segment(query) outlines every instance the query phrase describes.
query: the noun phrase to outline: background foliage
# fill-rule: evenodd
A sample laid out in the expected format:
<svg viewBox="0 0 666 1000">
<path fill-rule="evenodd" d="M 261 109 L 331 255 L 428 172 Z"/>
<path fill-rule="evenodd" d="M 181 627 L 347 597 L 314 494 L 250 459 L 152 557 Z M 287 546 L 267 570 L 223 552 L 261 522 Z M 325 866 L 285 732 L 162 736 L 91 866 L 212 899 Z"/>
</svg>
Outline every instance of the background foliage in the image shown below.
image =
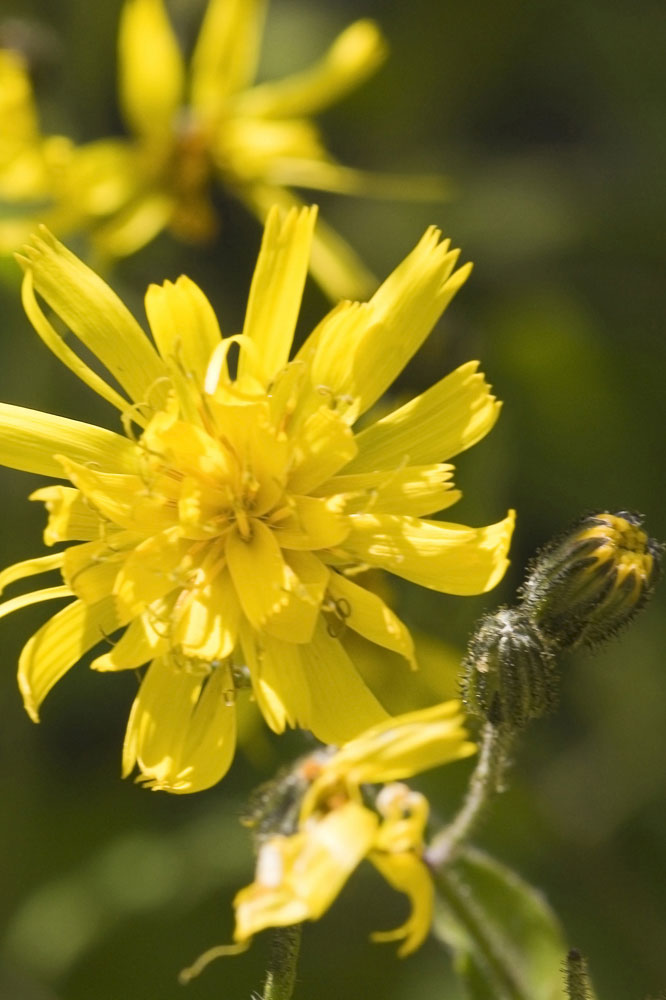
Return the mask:
<svg viewBox="0 0 666 1000">
<path fill-rule="evenodd" d="M 329 219 L 345 233 L 380 277 L 400 260 L 430 222 L 438 223 L 476 264 L 474 275 L 399 385 L 412 393 L 464 360 L 477 356 L 506 406 L 497 429 L 459 463 L 457 479 L 466 493 L 456 519 L 486 524 L 514 505 L 520 512 L 511 572 L 498 591 L 484 599 L 447 598 L 396 586 L 396 596 L 409 622 L 459 648 L 481 610 L 512 599 L 525 561 L 538 545 L 583 510 L 635 508 L 645 513 L 651 534 L 666 540 L 664 432 L 666 189 L 663 185 L 666 7 L 644 0 L 639 10 L 605 0 L 469 1 L 463 4 L 273 0 L 262 67 L 268 76 L 305 64 L 360 12 L 378 18 L 391 44 L 392 58 L 373 80 L 324 120 L 331 147 L 345 162 L 381 169 L 447 172 L 456 197 L 447 205 L 415 206 L 321 198 Z M 119 779 L 119 747 L 136 682 L 133 676 L 93 676 L 81 667 L 51 693 L 38 728 L 23 715 L 13 671 L 21 644 L 42 619 L 32 608 L 2 624 L 5 667 L 0 725 L 3 885 L 0 998 L 7 1000 L 105 1000 L 182 997 L 176 973 L 206 947 L 230 939 L 232 894 L 251 876 L 251 848 L 236 819 L 247 790 L 302 745 L 297 738 L 266 739 L 262 750 L 238 759 L 231 776 L 209 793 L 183 798 L 149 794 Z M 600 653 L 568 658 L 558 714 L 528 731 L 511 785 L 479 837 L 482 845 L 543 890 L 563 920 L 569 942 L 588 954 L 601 1000 L 641 998 L 666 986 L 666 907 L 661 876 L 666 866 L 666 684 L 663 673 L 666 587 L 628 635 Z M 367 872 L 361 872 L 323 922 L 307 928 L 298 986 L 304 997 L 458 998 L 447 957 L 433 941 L 407 962 L 366 939 L 370 929 L 399 922 L 402 903 Z M 114 44 L 119 2 L 5 0 L 3 17 L 21 19 L 40 52 L 37 84 L 46 128 L 89 139 L 120 128 L 114 93 Z M 260 232 L 256 224 L 230 203 L 219 244 L 210 250 L 183 249 L 165 236 L 116 270 L 111 282 L 138 312 L 145 285 L 185 271 L 209 293 L 228 332 L 239 327 Z M 114 418 L 43 350 L 20 309 L 17 268 L 1 265 L 0 398 L 104 423 Z M 2 564 L 40 553 L 42 513 L 23 499 L 36 483 L 27 475 L 2 473 Z M 248 955 L 215 965 L 186 989 L 192 1000 L 246 996 L 260 984 L 262 941 Z M 454 808 L 470 764 L 461 763 L 423 780 L 443 817 Z M 198 20 L 198 0 L 174 0 L 172 10 L 187 38 Z M 313 286 L 305 299 L 304 330 L 327 305 Z"/>
</svg>

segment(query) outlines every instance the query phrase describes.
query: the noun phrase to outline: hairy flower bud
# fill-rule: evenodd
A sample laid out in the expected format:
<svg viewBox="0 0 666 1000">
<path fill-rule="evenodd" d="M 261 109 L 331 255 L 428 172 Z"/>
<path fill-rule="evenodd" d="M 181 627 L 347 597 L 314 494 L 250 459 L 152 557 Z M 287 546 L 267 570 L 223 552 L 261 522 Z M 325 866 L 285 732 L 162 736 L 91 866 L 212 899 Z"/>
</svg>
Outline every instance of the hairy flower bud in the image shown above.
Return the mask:
<svg viewBox="0 0 666 1000">
<path fill-rule="evenodd" d="M 544 715 L 554 704 L 556 689 L 553 656 L 542 636 L 521 609 L 504 608 L 483 617 L 470 640 L 463 664 L 463 697 L 468 711 L 496 724 L 505 723 L 517 728 L 526 725 L 530 720 Z"/>
<path fill-rule="evenodd" d="M 658 578 L 662 546 L 648 536 L 642 527 L 643 517 L 638 514 L 622 511 L 614 514 L 604 512 L 586 516 L 537 555 L 528 574 L 522 593 L 522 608 L 549 641 L 561 648 L 596 644 L 608 638 L 629 622 L 650 597 Z"/>
</svg>

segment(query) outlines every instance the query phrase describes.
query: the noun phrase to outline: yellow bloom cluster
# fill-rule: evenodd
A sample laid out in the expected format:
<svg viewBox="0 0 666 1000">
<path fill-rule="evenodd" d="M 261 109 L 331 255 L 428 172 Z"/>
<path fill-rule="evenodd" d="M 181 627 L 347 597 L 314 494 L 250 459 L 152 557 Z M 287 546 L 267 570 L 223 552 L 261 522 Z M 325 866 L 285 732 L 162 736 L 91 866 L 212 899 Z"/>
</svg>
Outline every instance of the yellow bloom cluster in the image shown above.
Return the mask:
<svg viewBox="0 0 666 1000">
<path fill-rule="evenodd" d="M 234 902 L 236 913 L 235 940 L 241 944 L 266 927 L 280 927 L 320 917 L 330 906 L 355 868 L 366 857 L 393 887 L 409 896 L 412 911 L 406 922 L 395 930 L 372 934 L 375 941 L 402 940 L 398 953 L 404 957 L 418 948 L 428 933 L 432 920 L 434 891 L 431 876 L 422 858 L 428 804 L 424 796 L 401 783 L 403 778 L 474 753 L 474 745 L 467 742 L 458 703 L 452 700 L 432 708 L 403 715 L 371 728 L 321 764 L 315 755 L 300 765 L 312 782 L 304 798 L 296 833 L 271 837 L 260 846 L 255 881 L 238 893 Z M 370 807 L 363 799 L 361 784 L 385 783 Z"/>
<path fill-rule="evenodd" d="M 115 645 L 92 662 L 96 670 L 115 671 L 149 664 L 131 711 L 123 754 L 124 774 L 138 766 L 142 780 L 153 787 L 183 793 L 209 787 L 225 774 L 234 754 L 236 693 L 249 685 L 267 722 L 278 733 L 288 725 L 308 728 L 323 742 L 340 744 L 388 716 L 356 669 L 344 642 L 351 631 L 376 647 L 414 659 L 410 632 L 381 599 L 353 580 L 360 567 L 377 567 L 434 590 L 463 595 L 487 591 L 504 574 L 514 514 L 489 527 L 473 528 L 426 518 L 458 500 L 446 460 L 477 442 L 494 424 L 500 408 L 474 363 L 465 364 L 410 402 L 356 433 L 353 424 L 376 402 L 417 350 L 470 271 L 432 228 L 366 303 L 343 302 L 322 320 L 290 362 L 289 357 L 309 260 L 316 210 L 269 213 L 241 334 L 223 335 L 204 293 L 187 278 L 148 288 L 145 305 L 154 344 L 108 286 L 46 231 L 24 250 L 23 304 L 37 332 L 59 359 L 119 412 L 125 434 L 21 407 L 0 404 L 0 461 L 7 466 L 69 482 L 41 488 L 32 496 L 48 506 L 47 544 L 68 543 L 64 550 L 10 567 L 0 574 L 0 588 L 37 573 L 59 570 L 63 584 L 12 598 L 0 606 L 0 615 L 50 598 L 75 598 L 32 636 L 20 656 L 19 681 L 27 710 L 36 720 L 40 704 L 53 685 L 106 635 L 125 629 Z M 39 301 L 44 300 L 112 378 L 113 385 L 76 354 L 48 319 Z"/>
<path fill-rule="evenodd" d="M 211 199 L 212 185 L 218 182 L 263 221 L 273 203 L 285 209 L 303 204 L 291 190 L 292 185 L 349 193 L 370 192 L 379 185 L 385 193 L 414 197 L 442 197 L 443 185 L 427 179 L 406 185 L 397 178 L 368 178 L 333 161 L 311 117 L 343 97 L 376 69 L 385 56 L 385 44 L 375 23 L 361 19 L 347 28 L 315 66 L 274 83 L 253 84 L 266 8 L 266 0 L 209 0 L 189 68 L 185 63 L 162 0 L 125 0 L 121 13 L 118 46 L 120 108 L 130 137 L 108 138 L 77 146 L 62 136 L 41 137 L 26 67 L 14 52 L 0 51 L 0 201 L 15 209 L 0 224 L 0 248 L 14 250 L 40 221 L 59 234 L 88 230 L 98 255 L 116 257 L 132 254 L 166 227 L 185 241 L 205 241 L 214 234 L 218 223 Z M 315 233 L 311 266 L 313 274 L 333 299 L 366 295 L 372 280 L 355 253 L 339 235 L 320 222 Z"/>
</svg>

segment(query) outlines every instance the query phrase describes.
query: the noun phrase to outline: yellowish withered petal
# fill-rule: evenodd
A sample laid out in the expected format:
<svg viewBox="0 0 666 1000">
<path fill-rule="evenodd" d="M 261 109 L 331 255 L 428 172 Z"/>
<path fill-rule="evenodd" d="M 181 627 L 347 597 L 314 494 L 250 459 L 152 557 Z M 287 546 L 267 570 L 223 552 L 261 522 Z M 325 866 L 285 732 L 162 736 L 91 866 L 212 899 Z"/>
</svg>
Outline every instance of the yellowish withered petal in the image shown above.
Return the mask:
<svg viewBox="0 0 666 1000">
<path fill-rule="evenodd" d="M 297 550 L 319 550 L 338 545 L 346 538 L 349 528 L 347 520 L 342 514 L 344 507 L 344 499 L 336 496 L 324 498 L 292 495 L 289 499 L 289 512 L 284 516 L 280 516 L 273 525 L 276 539 L 281 548 Z"/>
<path fill-rule="evenodd" d="M 119 94 L 123 114 L 130 127 L 139 135 L 169 143 L 176 113 L 183 99 L 184 77 L 184 65 L 177 41 L 162 0 L 125 0 L 121 13 L 118 38 Z"/>
<path fill-rule="evenodd" d="M 78 463 L 100 466 L 110 471 L 125 472 L 136 472 L 139 466 L 139 452 L 135 444 L 123 436 L 102 428 L 52 414 L 0 402 L 0 463 L 13 469 L 63 479 L 63 466 L 56 456 L 63 455 Z"/>
<path fill-rule="evenodd" d="M 245 540 L 237 529 L 231 532 L 227 541 L 226 549 L 229 571 L 245 615 L 253 626 L 259 629 L 288 602 L 291 581 L 289 571 L 273 532 L 260 521 L 255 519 L 252 523 L 252 535 Z"/>
<path fill-rule="evenodd" d="M 335 392 L 360 398 L 360 412 L 365 411 L 381 396 L 421 345 L 439 317 L 470 272 L 471 266 L 467 265 L 452 273 L 458 257 L 458 251 L 449 252 L 449 241 L 440 242 L 440 231 L 434 228 L 429 229 L 417 246 L 380 287 L 362 311 L 363 323 L 351 322 L 348 329 L 341 329 L 336 337 L 320 338 L 313 364 L 313 377 L 316 382 L 331 386 Z"/>
<path fill-rule="evenodd" d="M 211 355 L 222 339 L 217 319 L 208 299 L 198 286 L 186 276 L 180 276 L 175 283 L 166 280 L 162 286 L 150 285 L 145 298 L 145 307 L 152 333 L 162 358 L 180 370 L 186 377 L 195 379 L 198 384 L 203 384 Z"/>
<path fill-rule="evenodd" d="M 438 464 L 434 465 L 399 468 L 394 471 L 389 467 L 380 471 L 340 475 L 321 485 L 315 492 L 321 495 L 332 493 L 346 494 L 345 514 L 366 513 L 383 513 L 406 514 L 418 517 L 445 509 L 455 503 L 462 496 L 451 481 L 453 466 Z"/>
<path fill-rule="evenodd" d="M 128 408 L 128 401 L 118 393 L 77 356 L 57 333 L 40 308 L 34 295 L 32 270 L 25 273 L 22 288 L 22 300 L 25 311 L 34 328 L 42 340 L 57 358 L 95 392 L 122 412 Z"/>
<path fill-rule="evenodd" d="M 515 519 L 513 511 L 502 521 L 484 528 L 473 528 L 444 522 L 430 521 L 399 515 L 355 515 L 350 519 L 352 526 L 343 549 L 354 558 L 436 591 L 463 596 L 487 592 L 500 581 L 508 565 L 507 555 Z"/>
<path fill-rule="evenodd" d="M 175 647 L 181 647 L 185 656 L 211 661 L 225 658 L 232 653 L 237 641 L 241 615 L 240 605 L 229 573 L 226 569 L 217 572 L 202 567 L 203 584 L 193 589 L 189 595 L 184 594 L 184 609 L 174 628 L 171 640 Z"/>
<path fill-rule="evenodd" d="M 0 618 L 4 617 L 16 611 L 28 606 L 48 600 L 74 596 L 68 586 L 57 586 L 23 594 L 0 603 Z"/>
<path fill-rule="evenodd" d="M 251 674 L 253 691 L 262 714 L 272 730 L 277 733 L 283 732 L 286 726 L 296 727 L 311 716 L 308 683 L 299 647 L 290 641 L 282 641 L 269 635 L 258 637 L 247 626 L 241 630 L 242 651 Z"/>
<path fill-rule="evenodd" d="M 45 229 L 40 227 L 40 236 L 33 236 L 18 259 L 25 268 L 32 271 L 34 288 L 79 339 L 102 363 L 134 401 L 145 403 L 149 400 L 156 406 L 159 400 L 155 385 L 167 374 L 165 366 L 138 323 L 110 287 Z"/>
<path fill-rule="evenodd" d="M 475 752 L 475 745 L 468 741 L 460 701 L 450 700 L 425 709 L 421 709 L 392 718 L 372 727 L 348 743 L 327 762 L 326 774 L 344 776 L 356 785 L 364 783 L 386 783 L 406 779 L 431 768 L 466 757 Z M 316 782 L 312 791 L 316 800 Z"/>
<path fill-rule="evenodd" d="M 277 82 L 261 84 L 239 95 L 235 106 L 241 115 L 275 118 L 284 118 L 309 116 L 333 104 L 357 87 L 376 70 L 387 54 L 386 45 L 377 25 L 369 20 L 359 20 L 348 27 L 338 36 L 322 59 L 307 70 L 289 76 Z"/>
<path fill-rule="evenodd" d="M 308 683 L 311 716 L 304 724 L 323 743 L 338 744 L 343 743 L 356 736 L 365 729 L 387 718 L 387 713 L 363 681 L 351 660 L 339 641 L 328 634 L 324 621 L 320 617 L 311 642 L 302 647 L 301 654 Z"/>
<path fill-rule="evenodd" d="M 316 206 L 290 211 L 284 217 L 277 207 L 269 212 L 259 255 L 251 284 L 243 333 L 256 347 L 256 352 L 241 351 L 238 365 L 238 377 L 251 374 L 266 387 L 288 360 L 307 273 L 312 235 L 317 212 Z"/>
<path fill-rule="evenodd" d="M 44 503 L 49 515 L 47 525 L 44 531 L 44 543 L 49 546 L 62 541 L 90 541 L 100 538 L 104 529 L 104 522 L 97 511 L 91 506 L 78 489 L 60 485 L 41 488 L 33 492 L 27 499 Z"/>
<path fill-rule="evenodd" d="M 317 919 L 328 909 L 353 871 L 370 849 L 379 823 L 374 813 L 355 802 L 349 802 L 325 816 L 308 829 L 288 837 L 276 836 L 267 841 L 260 850 L 255 881 L 238 893 L 234 900 L 236 915 L 235 941 L 244 941 L 269 926 L 285 926 L 308 919 Z"/>
<path fill-rule="evenodd" d="M 53 554 L 19 562 L 7 567 L 0 572 L 0 594 L 8 586 L 15 582 L 35 575 L 60 569 L 62 566 L 65 553 L 59 552 Z"/>
<path fill-rule="evenodd" d="M 317 622 L 329 575 L 328 569 L 315 554 L 307 551 L 290 550 L 283 553 L 287 572 L 288 588 L 284 601 L 265 622 L 264 627 L 266 633 L 273 637 L 294 643 L 309 643 Z"/>
<path fill-rule="evenodd" d="M 150 623 L 149 615 L 145 613 L 132 621 L 118 641 L 114 643 L 110 650 L 94 659 L 90 665 L 92 669 L 102 672 L 130 669 L 136 669 L 156 657 L 164 654 L 168 649 L 169 643 L 164 637 L 157 633 Z"/>
<path fill-rule="evenodd" d="M 411 914 L 404 924 L 392 931 L 386 932 L 374 932 L 370 938 L 376 942 L 404 941 L 398 949 L 398 956 L 405 957 L 418 949 L 428 935 L 432 923 L 434 908 L 434 887 L 432 878 L 425 864 L 412 853 L 386 854 L 373 850 L 368 857 L 385 879 L 397 890 L 407 895 L 411 905 Z"/>
<path fill-rule="evenodd" d="M 30 80 L 23 61 L 18 53 L 4 48 L 0 53 L 0 141 L 9 153 L 20 150 L 25 145 L 38 137 L 38 125 Z M 7 165 L 4 160 L 0 165 L 0 171 Z"/>
<path fill-rule="evenodd" d="M 330 300 L 336 302 L 346 299 L 363 300 L 369 297 L 377 286 L 377 280 L 348 242 L 319 216 L 313 235 L 310 257 L 310 273 Z M 284 212 L 293 207 L 303 208 L 303 201 L 284 187 L 257 181 L 254 185 L 239 189 L 238 195 L 252 212 L 263 222 L 273 206 L 278 205 Z"/>
<path fill-rule="evenodd" d="M 193 107 L 207 120 L 215 120 L 224 107 L 230 95 L 244 87 L 254 78 L 266 4 L 265 0 L 209 0 L 192 58 L 192 80 L 191 99 Z"/>
<path fill-rule="evenodd" d="M 85 653 L 125 623 L 119 615 L 115 601 L 112 597 L 108 597 L 97 604 L 89 606 L 78 600 L 61 610 L 44 624 L 30 639 L 24 647 L 19 658 L 18 681 L 26 710 L 34 721 L 38 721 L 38 710 L 46 695 L 68 670 L 78 662 Z"/>
<path fill-rule="evenodd" d="M 501 405 L 491 393 L 482 373 L 478 372 L 478 362 L 469 362 L 460 367 L 417 397 L 360 432 L 356 437 L 359 452 L 346 471 L 361 472 L 399 468 L 407 461 L 410 465 L 451 458 L 475 444 L 491 430 L 499 415 Z"/>
<path fill-rule="evenodd" d="M 289 474 L 288 485 L 291 492 L 304 494 L 309 493 L 321 483 L 327 480 L 354 458 L 357 452 L 357 448 L 352 431 L 340 415 L 326 406 L 321 406 L 313 413 L 309 415 L 299 429 L 294 443 L 292 465 Z M 327 495 L 345 490 L 332 490 L 320 494 Z"/>
<path fill-rule="evenodd" d="M 334 603 L 336 616 L 340 619 L 341 625 L 349 627 L 373 643 L 397 653 L 405 658 L 413 668 L 416 668 L 413 641 L 407 628 L 378 595 L 356 584 L 352 580 L 337 572 L 331 572 L 328 585 L 328 594 Z"/>
</svg>

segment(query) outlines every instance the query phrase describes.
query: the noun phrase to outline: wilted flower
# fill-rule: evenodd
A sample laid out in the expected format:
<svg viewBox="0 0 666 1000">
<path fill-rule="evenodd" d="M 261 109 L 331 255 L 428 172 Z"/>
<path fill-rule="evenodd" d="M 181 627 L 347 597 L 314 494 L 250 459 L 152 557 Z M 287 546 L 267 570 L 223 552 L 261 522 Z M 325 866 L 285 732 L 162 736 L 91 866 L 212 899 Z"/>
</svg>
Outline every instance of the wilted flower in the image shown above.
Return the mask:
<svg viewBox="0 0 666 1000">
<path fill-rule="evenodd" d="M 117 257 L 133 253 L 167 227 L 182 240 L 198 242 L 209 240 L 219 225 L 210 195 L 215 182 L 239 199 L 263 221 L 273 203 L 286 208 L 303 205 L 292 186 L 351 193 L 383 192 L 418 197 L 442 197 L 442 181 L 369 177 L 336 163 L 327 151 L 312 116 L 342 98 L 372 73 L 385 57 L 385 45 L 377 26 L 367 19 L 348 26 L 317 65 L 274 83 L 253 84 L 266 7 L 264 0 L 209 0 L 190 64 L 186 65 L 162 0 L 126 0 L 121 11 L 118 44 L 120 109 L 131 138 L 106 138 L 76 148 L 64 137 L 40 137 L 28 76 L 18 57 L 9 52 L 0 65 L 0 81 L 5 89 L 0 105 L 0 197 L 25 213 L 0 224 L 0 244 L 13 250 L 39 220 L 61 234 L 86 228 L 99 255 Z M 311 265 L 313 274 L 332 298 L 365 296 L 372 280 L 353 250 L 321 221 L 315 232 Z"/>
<path fill-rule="evenodd" d="M 315 755 L 300 764 L 312 782 L 303 800 L 297 831 L 288 835 L 280 834 L 267 839 L 260 845 L 255 881 L 238 893 L 234 902 L 236 913 L 235 941 L 244 942 L 266 927 L 279 927 L 319 918 L 330 906 L 355 868 L 366 857 L 393 887 L 409 896 L 412 913 L 403 925 L 392 931 L 374 933 L 374 941 L 402 940 L 398 954 L 407 956 L 422 944 L 432 922 L 434 890 L 431 876 L 422 858 L 429 807 L 424 796 L 401 783 L 403 778 L 474 753 L 474 745 L 467 741 L 458 702 L 453 701 L 397 717 L 373 727 L 325 761 Z M 368 805 L 361 785 L 385 783 Z"/>
<path fill-rule="evenodd" d="M 71 370 L 119 411 L 125 435 L 69 419 L 5 404 L 0 406 L 0 460 L 10 467 L 69 481 L 35 491 L 50 513 L 44 541 L 71 543 L 62 551 L 10 567 L 0 575 L 0 586 L 53 569 L 61 573 L 64 584 L 11 599 L 0 607 L 0 615 L 49 598 L 75 597 L 31 638 L 20 656 L 19 681 L 27 710 L 34 719 L 51 686 L 103 637 L 125 628 L 114 647 L 92 661 L 94 669 L 108 671 L 149 665 L 131 712 L 122 760 L 125 775 L 137 764 L 147 785 L 175 792 L 195 791 L 214 784 L 229 767 L 234 752 L 236 690 L 249 685 L 270 728 L 305 727 L 326 743 L 343 743 L 387 715 L 356 670 L 344 643 L 349 630 L 413 663 L 412 640 L 406 627 L 379 598 L 352 579 L 359 566 L 375 566 L 437 591 L 463 595 L 489 590 L 505 572 L 514 516 L 479 530 L 424 517 L 457 501 L 446 459 L 474 444 L 492 428 L 499 408 L 475 363 L 467 363 L 397 410 L 354 434 L 353 423 L 374 404 L 413 355 L 470 271 L 454 268 L 458 257 L 432 228 L 366 304 L 343 302 L 324 318 L 290 362 L 289 355 L 306 275 L 316 209 L 292 210 L 284 219 L 276 208 L 268 219 L 241 334 L 223 337 L 208 299 L 187 277 L 148 288 L 145 304 L 154 344 L 107 285 L 47 232 L 33 239 L 23 255 L 25 308 L 40 337 Z M 43 313 L 39 294 L 121 388 L 117 390 L 74 352 Z M 233 375 L 227 362 L 235 350 Z"/>
</svg>

